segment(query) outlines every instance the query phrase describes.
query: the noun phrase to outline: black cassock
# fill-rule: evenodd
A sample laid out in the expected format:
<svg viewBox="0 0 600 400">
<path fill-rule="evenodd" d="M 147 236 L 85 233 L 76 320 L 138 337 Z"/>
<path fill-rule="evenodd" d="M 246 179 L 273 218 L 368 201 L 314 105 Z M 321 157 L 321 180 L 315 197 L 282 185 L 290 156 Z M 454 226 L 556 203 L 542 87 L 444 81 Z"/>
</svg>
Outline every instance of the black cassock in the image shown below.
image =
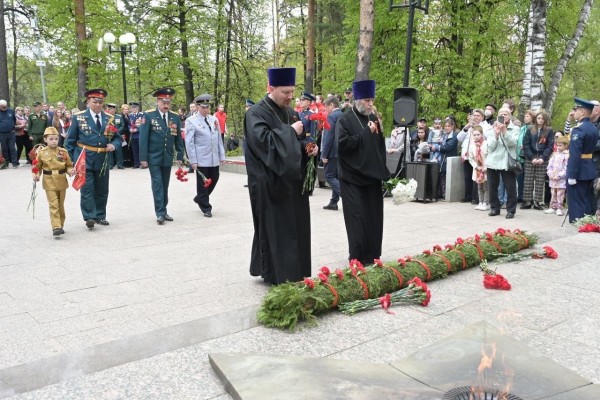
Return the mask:
<svg viewBox="0 0 600 400">
<path fill-rule="evenodd" d="M 292 109 L 281 109 L 267 96 L 247 111 L 244 122 L 246 145 L 245 158 L 248 177 L 248 185 L 255 232 L 252 247 L 250 274 L 254 276 L 262 276 L 266 282 L 276 284 L 288 281 L 298 281 L 311 275 L 311 241 L 310 214 L 308 194 L 302 195 L 302 185 L 308 157 L 304 149 L 306 142 L 297 137 L 295 130 L 290 126 L 299 118 Z"/>
<path fill-rule="evenodd" d="M 349 247 L 349 259 L 357 259 L 364 264 L 372 264 L 375 258 L 380 258 L 383 234 L 383 202 L 382 181 L 389 179 L 389 172 L 386 165 L 386 152 L 385 141 L 377 118 L 372 115 L 368 117 L 361 114 L 354 108 L 349 111 L 345 112 L 336 125 L 336 138 L 338 142 L 338 174 L 343 205 L 343 211 Z M 368 126 L 369 119 L 378 124 L 380 133 L 372 133 Z"/>
</svg>

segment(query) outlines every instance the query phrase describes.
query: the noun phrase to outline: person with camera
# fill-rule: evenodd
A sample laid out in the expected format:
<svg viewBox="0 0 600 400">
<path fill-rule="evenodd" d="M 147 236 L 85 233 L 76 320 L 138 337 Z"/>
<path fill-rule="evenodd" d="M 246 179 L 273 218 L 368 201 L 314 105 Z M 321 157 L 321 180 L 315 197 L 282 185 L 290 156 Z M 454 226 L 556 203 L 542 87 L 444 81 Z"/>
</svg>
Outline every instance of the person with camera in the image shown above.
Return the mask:
<svg viewBox="0 0 600 400">
<path fill-rule="evenodd" d="M 344 93 L 344 101 L 340 104 L 340 108 L 342 112 L 344 112 L 352 109 L 353 105 L 353 95 L 352 88 L 347 88 Z"/>
<path fill-rule="evenodd" d="M 519 127 L 511 123 L 511 114 L 509 108 L 501 108 L 498 113 L 498 120 L 492 125 L 493 133 L 487 140 L 488 144 L 488 154 L 485 164 L 487 169 L 490 207 L 490 211 L 489 216 L 495 216 L 500 215 L 501 204 L 498 196 L 500 179 L 502 177 L 507 194 L 506 208 L 507 210 L 506 218 L 510 219 L 514 218 L 517 202 L 516 179 L 516 173 L 509 169 L 509 160 L 516 160 L 516 147 L 520 131 Z"/>
</svg>

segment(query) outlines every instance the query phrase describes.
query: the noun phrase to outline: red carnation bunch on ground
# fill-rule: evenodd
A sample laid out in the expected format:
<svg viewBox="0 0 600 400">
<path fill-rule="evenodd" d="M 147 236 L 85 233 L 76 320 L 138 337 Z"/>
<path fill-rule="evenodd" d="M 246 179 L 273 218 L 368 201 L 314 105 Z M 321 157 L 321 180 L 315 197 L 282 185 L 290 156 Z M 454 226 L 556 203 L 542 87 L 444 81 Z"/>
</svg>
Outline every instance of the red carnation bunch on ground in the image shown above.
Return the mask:
<svg viewBox="0 0 600 400">
<path fill-rule="evenodd" d="M 592 223 L 588 223 L 579 227 L 578 231 L 584 233 L 591 233 L 595 232 L 600 233 L 600 225 L 597 225 Z"/>
<path fill-rule="evenodd" d="M 505 290 L 511 290 L 511 285 L 502 275 L 498 274 L 494 275 L 484 274 L 484 287 L 488 289 Z"/>
<path fill-rule="evenodd" d="M 187 171 L 180 167 L 176 170 L 175 174 L 178 180 L 182 182 L 187 182 L 189 179 L 185 176 L 189 173 Z"/>
<path fill-rule="evenodd" d="M 511 286 L 509 282 L 502 275 L 498 274 L 493 270 L 488 267 L 487 260 L 484 259 L 481 263 L 480 267 L 484 273 L 484 277 L 483 284 L 486 289 L 505 290 L 511 290 Z"/>
<path fill-rule="evenodd" d="M 408 282 L 408 286 L 392 293 L 388 293 L 378 298 L 352 301 L 340 304 L 339 308 L 342 313 L 347 314 L 351 314 L 381 305 L 388 314 L 395 314 L 388 310 L 390 306 L 396 303 L 405 303 L 420 304 L 425 307 L 429 304 L 431 297 L 431 293 L 426 284 L 417 277 L 415 277 Z"/>
</svg>

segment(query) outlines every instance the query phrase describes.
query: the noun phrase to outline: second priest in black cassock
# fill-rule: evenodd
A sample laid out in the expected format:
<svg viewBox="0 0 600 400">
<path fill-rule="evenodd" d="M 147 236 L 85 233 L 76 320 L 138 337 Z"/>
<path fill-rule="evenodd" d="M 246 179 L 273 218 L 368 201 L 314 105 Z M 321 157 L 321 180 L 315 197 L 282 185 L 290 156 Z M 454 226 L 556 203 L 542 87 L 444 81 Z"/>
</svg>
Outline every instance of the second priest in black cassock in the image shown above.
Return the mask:
<svg viewBox="0 0 600 400">
<path fill-rule="evenodd" d="M 302 194 L 303 179 L 308 157 L 305 148 L 307 142 L 303 130 L 303 125 L 298 116 L 290 107 L 294 97 L 296 68 L 270 68 L 268 72 L 269 86 L 269 94 L 246 112 L 244 125 L 246 150 L 245 156 L 252 213 L 255 232 L 252 247 L 250 274 L 254 276 L 261 276 L 267 283 L 278 284 L 287 281 L 298 281 L 311 275 L 311 235 L 309 202 L 308 193 Z M 318 147 L 310 155 L 316 155 Z"/>
<path fill-rule="evenodd" d="M 338 175 L 343 203 L 343 211 L 349 247 L 349 259 L 356 259 L 365 264 L 372 264 L 374 259 L 378 259 L 381 255 L 383 231 L 383 204 L 382 181 L 389 179 L 389 172 L 386 166 L 386 146 L 379 120 L 373 113 L 373 104 L 375 96 L 375 80 L 364 80 L 353 82 L 354 106 L 339 119 L 336 126 L 336 137 L 338 141 Z"/>
</svg>

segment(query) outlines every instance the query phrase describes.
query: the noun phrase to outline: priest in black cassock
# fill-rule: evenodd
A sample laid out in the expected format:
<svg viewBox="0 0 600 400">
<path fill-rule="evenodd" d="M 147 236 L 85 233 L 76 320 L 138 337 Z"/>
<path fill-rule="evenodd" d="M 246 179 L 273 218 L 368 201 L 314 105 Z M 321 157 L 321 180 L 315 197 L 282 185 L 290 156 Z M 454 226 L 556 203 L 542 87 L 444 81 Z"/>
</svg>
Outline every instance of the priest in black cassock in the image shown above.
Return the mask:
<svg viewBox="0 0 600 400">
<path fill-rule="evenodd" d="M 311 275 L 311 235 L 309 201 L 308 193 L 302 194 L 302 189 L 306 164 L 309 156 L 317 155 L 318 148 L 307 154 L 305 148 L 307 142 L 302 122 L 296 113 L 290 106 L 294 97 L 296 68 L 268 68 L 269 92 L 266 97 L 250 108 L 245 115 L 244 127 L 246 149 L 245 158 L 248 177 L 248 184 L 255 231 L 252 248 L 250 274 L 254 276 L 261 276 L 267 283 L 278 284 L 288 281 L 298 281 Z"/>
<path fill-rule="evenodd" d="M 343 203 L 343 211 L 349 246 L 349 259 L 357 259 L 364 264 L 372 264 L 374 259 L 378 259 L 381 255 L 383 231 L 383 204 L 382 181 L 389 179 L 389 172 L 386 166 L 386 148 L 382 130 L 378 119 L 373 113 L 373 106 L 375 95 L 375 80 L 364 80 L 353 82 L 354 106 L 340 117 L 336 126 L 336 137 L 338 141 L 338 175 Z"/>
</svg>

